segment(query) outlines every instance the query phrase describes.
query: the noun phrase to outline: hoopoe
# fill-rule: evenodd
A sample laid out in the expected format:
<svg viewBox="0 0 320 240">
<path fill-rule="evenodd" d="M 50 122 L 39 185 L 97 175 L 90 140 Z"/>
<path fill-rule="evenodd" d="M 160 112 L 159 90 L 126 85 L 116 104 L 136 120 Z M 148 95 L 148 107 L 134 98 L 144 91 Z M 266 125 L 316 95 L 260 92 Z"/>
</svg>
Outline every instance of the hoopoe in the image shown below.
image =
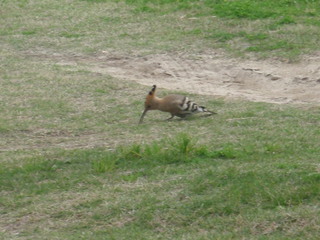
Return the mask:
<svg viewBox="0 0 320 240">
<path fill-rule="evenodd" d="M 145 108 L 140 118 L 139 125 L 143 122 L 144 117 L 149 110 L 158 110 L 170 113 L 171 117 L 166 120 L 170 120 L 175 116 L 182 118 L 197 113 L 202 112 L 206 112 L 211 114 L 216 114 L 215 112 L 209 111 L 203 106 L 199 106 L 195 103 L 191 101 L 185 96 L 173 94 L 174 95 L 168 95 L 162 98 L 155 96 L 156 86 L 154 84 L 152 89 L 149 93 L 146 98 L 145 104 Z"/>
</svg>

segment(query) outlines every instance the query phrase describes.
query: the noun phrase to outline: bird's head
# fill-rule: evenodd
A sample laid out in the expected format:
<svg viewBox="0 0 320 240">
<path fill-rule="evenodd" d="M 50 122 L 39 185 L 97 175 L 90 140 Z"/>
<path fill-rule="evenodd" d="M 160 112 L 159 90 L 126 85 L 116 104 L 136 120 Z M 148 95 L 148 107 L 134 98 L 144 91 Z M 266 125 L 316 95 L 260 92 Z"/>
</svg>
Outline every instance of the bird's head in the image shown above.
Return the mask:
<svg viewBox="0 0 320 240">
<path fill-rule="evenodd" d="M 147 111 L 155 109 L 155 103 L 154 101 L 155 97 L 156 85 L 153 85 L 153 87 L 146 97 L 145 103 L 145 107 L 144 111 L 141 116 L 140 119 L 139 123 L 140 125 L 143 121 L 143 119 Z"/>
<path fill-rule="evenodd" d="M 153 107 L 154 98 L 155 98 L 156 85 L 153 85 L 153 87 L 146 97 L 145 104 L 145 108 L 149 110 L 151 110 Z"/>
</svg>

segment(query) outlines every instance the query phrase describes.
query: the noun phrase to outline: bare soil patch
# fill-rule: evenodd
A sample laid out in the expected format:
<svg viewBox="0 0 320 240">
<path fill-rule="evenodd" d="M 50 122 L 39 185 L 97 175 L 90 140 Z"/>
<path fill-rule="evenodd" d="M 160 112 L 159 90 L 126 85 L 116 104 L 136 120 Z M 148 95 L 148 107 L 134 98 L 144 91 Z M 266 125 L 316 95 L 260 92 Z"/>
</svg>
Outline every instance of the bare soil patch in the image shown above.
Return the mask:
<svg viewBox="0 0 320 240">
<path fill-rule="evenodd" d="M 173 54 L 158 54 L 143 56 L 138 54 L 126 55 L 107 51 L 103 51 L 95 56 L 80 56 L 61 54 L 31 53 L 41 58 L 47 58 L 57 61 L 58 64 L 75 66 L 79 64 L 87 70 L 112 76 L 118 78 L 132 81 L 149 86 L 156 84 L 163 88 L 188 92 L 196 94 L 208 95 L 212 95 L 235 99 L 236 98 L 246 99 L 251 101 L 277 103 L 312 103 L 318 105 L 320 102 L 320 53 L 304 57 L 301 62 L 293 63 L 288 63 L 277 60 L 247 60 L 226 58 L 223 54 L 215 52 L 203 54 L 185 54 L 181 53 Z"/>
<path fill-rule="evenodd" d="M 224 57 L 220 54 L 213 53 L 209 54 L 195 54 L 191 55 L 183 54 L 160 54 L 145 56 L 123 56 L 106 52 L 104 52 L 97 57 L 97 62 L 88 68 L 92 71 L 109 74 L 115 77 L 135 81 L 141 84 L 150 86 L 156 84 L 164 88 L 184 91 L 197 94 L 221 96 L 231 98 L 243 98 L 252 101 L 258 101 L 276 103 L 320 103 L 320 53 L 316 55 L 305 57 L 300 63 L 287 63 L 276 60 L 266 60 L 262 61 L 231 59 Z"/>
</svg>

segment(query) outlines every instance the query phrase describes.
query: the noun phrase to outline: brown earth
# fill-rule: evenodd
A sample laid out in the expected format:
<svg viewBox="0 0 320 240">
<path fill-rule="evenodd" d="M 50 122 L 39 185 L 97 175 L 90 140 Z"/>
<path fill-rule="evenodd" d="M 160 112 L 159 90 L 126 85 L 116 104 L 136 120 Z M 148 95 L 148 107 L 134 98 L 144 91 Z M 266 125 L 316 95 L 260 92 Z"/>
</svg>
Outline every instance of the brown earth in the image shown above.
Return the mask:
<svg viewBox="0 0 320 240">
<path fill-rule="evenodd" d="M 141 84 L 150 86 L 156 84 L 163 88 L 178 90 L 199 94 L 221 96 L 231 98 L 243 98 L 252 101 L 258 101 L 276 103 L 313 103 L 318 105 L 320 102 L 320 53 L 315 55 L 306 57 L 299 63 L 286 63 L 276 60 L 266 60 L 262 61 L 231 59 L 215 53 L 186 55 L 182 54 L 161 54 L 145 56 L 121 56 L 106 52 L 102 52 L 97 58 L 97 62 L 90 64 L 89 70 L 102 73 L 105 73 L 118 78 L 135 81 Z"/>
<path fill-rule="evenodd" d="M 26 54 L 41 59 L 45 58 L 62 65 L 79 65 L 89 71 L 110 75 L 117 78 L 133 81 L 144 85 L 151 86 L 155 83 L 161 88 L 183 91 L 198 94 L 220 96 L 235 99 L 239 98 L 248 100 L 275 103 L 306 103 L 320 105 L 320 52 L 304 57 L 300 62 L 294 63 L 288 63 L 277 60 L 249 60 L 226 58 L 223 54 L 215 52 L 203 54 L 185 54 L 181 53 L 173 54 L 157 54 L 144 56 L 137 54 L 127 55 L 106 51 L 102 51 L 94 56 L 86 56 L 62 54 L 51 54 L 40 52 Z"/>
</svg>

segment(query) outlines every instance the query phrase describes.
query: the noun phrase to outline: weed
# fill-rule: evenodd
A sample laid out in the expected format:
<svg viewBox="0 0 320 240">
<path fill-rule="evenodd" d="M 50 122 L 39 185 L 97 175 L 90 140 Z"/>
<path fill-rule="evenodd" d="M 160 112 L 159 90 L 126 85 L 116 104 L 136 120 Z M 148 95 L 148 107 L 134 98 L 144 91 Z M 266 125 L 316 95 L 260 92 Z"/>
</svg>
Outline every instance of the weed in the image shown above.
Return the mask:
<svg viewBox="0 0 320 240">
<path fill-rule="evenodd" d="M 117 160 L 115 155 L 110 153 L 103 156 L 99 159 L 95 160 L 93 160 L 92 165 L 94 171 L 98 173 L 102 173 L 109 172 L 115 170 L 116 166 L 116 164 Z"/>
<path fill-rule="evenodd" d="M 190 137 L 189 136 L 185 134 L 181 134 L 176 141 L 172 143 L 172 146 L 178 150 L 175 150 L 179 153 L 186 155 L 190 154 L 194 149 L 194 144 Z"/>
</svg>

